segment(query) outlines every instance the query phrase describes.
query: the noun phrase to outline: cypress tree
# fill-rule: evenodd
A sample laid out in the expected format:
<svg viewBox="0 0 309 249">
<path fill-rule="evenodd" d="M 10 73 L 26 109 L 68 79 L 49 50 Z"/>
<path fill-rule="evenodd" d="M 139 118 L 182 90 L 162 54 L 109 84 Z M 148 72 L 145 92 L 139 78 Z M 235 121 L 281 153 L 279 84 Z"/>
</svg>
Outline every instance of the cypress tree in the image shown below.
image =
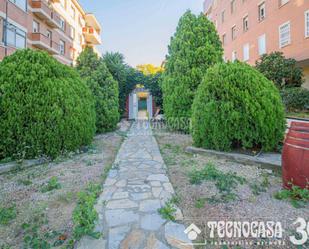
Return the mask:
<svg viewBox="0 0 309 249">
<path fill-rule="evenodd" d="M 87 84 L 91 90 L 95 100 L 96 112 L 96 124 L 97 132 L 100 133 L 108 131 L 115 129 L 117 124 L 119 120 L 119 104 L 118 97 L 119 93 L 118 84 L 111 74 L 103 60 L 99 58 L 92 48 L 87 47 L 83 51 L 79 56 L 76 68 L 82 78 L 84 78 Z"/>
<path fill-rule="evenodd" d="M 165 116 L 172 128 L 185 131 L 189 131 L 188 121 L 191 116 L 191 108 L 196 90 L 208 68 L 217 63 L 222 62 L 223 52 L 222 45 L 213 23 L 207 19 L 205 15 L 201 14 L 197 16 L 187 11 L 180 19 L 176 32 L 172 38 L 169 46 L 162 86 L 163 94 L 163 104 Z"/>
</svg>

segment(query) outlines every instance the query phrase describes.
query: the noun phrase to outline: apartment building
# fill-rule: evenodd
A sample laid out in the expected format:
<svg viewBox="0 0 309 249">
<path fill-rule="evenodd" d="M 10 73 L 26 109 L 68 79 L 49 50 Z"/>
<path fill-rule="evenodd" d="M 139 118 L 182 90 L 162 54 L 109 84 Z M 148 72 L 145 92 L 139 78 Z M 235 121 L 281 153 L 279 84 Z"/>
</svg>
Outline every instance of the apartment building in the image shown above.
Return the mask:
<svg viewBox="0 0 309 249">
<path fill-rule="evenodd" d="M 305 87 L 309 88 L 309 0 L 206 0 L 204 3 L 204 12 L 214 23 L 221 38 L 224 49 L 224 54 L 225 60 L 233 61 L 237 59 L 248 63 L 252 65 L 259 59 L 261 55 L 275 51 L 280 51 L 284 53 L 286 57 L 297 59 L 298 65 L 303 68 L 306 80 Z"/>
<path fill-rule="evenodd" d="M 77 0 L 0 0 L 0 60 L 6 56 L 11 54 L 17 49 L 28 48 L 45 50 L 54 57 L 61 62 L 68 65 L 73 65 L 84 46 L 92 46 L 95 50 L 95 46 L 101 44 L 100 31 L 101 33 L 101 27 L 93 14 L 87 14 L 80 5 Z"/>
</svg>

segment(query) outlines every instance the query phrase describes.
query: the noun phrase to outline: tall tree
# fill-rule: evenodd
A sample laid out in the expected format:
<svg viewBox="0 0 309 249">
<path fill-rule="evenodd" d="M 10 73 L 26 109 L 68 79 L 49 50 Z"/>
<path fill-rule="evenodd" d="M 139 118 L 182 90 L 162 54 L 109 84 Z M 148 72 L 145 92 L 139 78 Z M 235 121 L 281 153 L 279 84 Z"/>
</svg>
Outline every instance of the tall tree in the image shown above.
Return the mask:
<svg viewBox="0 0 309 249">
<path fill-rule="evenodd" d="M 103 60 L 113 77 L 118 83 L 119 89 L 119 109 L 120 113 L 123 113 L 125 109 L 127 90 L 126 91 L 127 84 L 128 66 L 125 64 L 123 55 L 117 52 L 116 53 L 110 52 L 104 53 Z"/>
<path fill-rule="evenodd" d="M 91 90 L 96 102 L 96 122 L 97 132 L 101 133 L 102 132 L 110 131 L 116 128 L 116 126 L 119 120 L 119 102 L 118 97 L 119 93 L 117 80 L 115 80 L 102 59 L 99 58 L 92 48 L 85 48 L 78 58 L 77 61 L 76 69 L 85 80 Z"/>
<path fill-rule="evenodd" d="M 145 75 L 154 75 L 158 73 L 160 73 L 164 71 L 163 67 L 159 66 L 160 67 L 155 66 L 152 64 L 142 64 L 144 65 L 139 65 L 135 68 L 138 68 L 136 69 L 140 71 Z"/>
<path fill-rule="evenodd" d="M 222 61 L 223 53 L 222 45 L 213 23 L 206 18 L 203 14 L 197 16 L 188 11 L 180 19 L 176 32 L 171 39 L 168 51 L 162 85 L 163 95 L 163 106 L 165 115 L 170 124 L 175 129 L 188 131 L 189 127 L 187 121 L 191 118 L 191 108 L 196 90 L 208 68 L 217 63 Z M 187 122 L 179 127 L 179 122 Z"/>
</svg>

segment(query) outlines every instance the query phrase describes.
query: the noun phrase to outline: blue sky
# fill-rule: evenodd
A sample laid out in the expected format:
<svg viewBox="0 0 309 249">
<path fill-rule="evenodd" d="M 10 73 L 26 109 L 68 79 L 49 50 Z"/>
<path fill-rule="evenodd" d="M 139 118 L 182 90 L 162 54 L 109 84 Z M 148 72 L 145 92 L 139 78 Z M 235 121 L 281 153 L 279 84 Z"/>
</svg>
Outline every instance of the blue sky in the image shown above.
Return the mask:
<svg viewBox="0 0 309 249">
<path fill-rule="evenodd" d="M 133 66 L 140 64 L 152 63 L 159 66 L 164 59 L 167 52 L 167 47 L 171 37 L 175 31 L 179 18 L 187 9 L 191 9 L 194 13 L 198 13 L 202 11 L 203 0 L 112 0 L 80 0 L 81 4 L 87 12 L 91 12 L 95 14 L 102 26 L 102 38 L 103 44 L 99 48 L 101 52 L 110 51 L 117 51 L 123 53 L 127 63 Z"/>
</svg>

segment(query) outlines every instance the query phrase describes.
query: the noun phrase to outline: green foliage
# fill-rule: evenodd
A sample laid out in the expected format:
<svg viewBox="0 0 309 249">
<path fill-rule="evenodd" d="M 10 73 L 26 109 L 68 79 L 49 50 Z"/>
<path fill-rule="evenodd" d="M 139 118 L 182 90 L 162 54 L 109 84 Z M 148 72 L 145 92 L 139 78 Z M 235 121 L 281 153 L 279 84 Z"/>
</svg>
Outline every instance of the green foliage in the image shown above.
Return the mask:
<svg viewBox="0 0 309 249">
<path fill-rule="evenodd" d="M 162 217 L 163 218 L 167 220 L 174 221 L 175 221 L 175 217 L 174 215 L 177 210 L 176 209 L 173 202 L 170 201 L 166 203 L 165 206 L 159 209 L 158 208 L 158 212 Z"/>
<path fill-rule="evenodd" d="M 287 88 L 282 90 L 281 93 L 282 98 L 285 106 L 288 111 L 299 111 L 308 110 L 309 108 L 309 90 L 302 88 L 298 87 L 300 88 Z"/>
<path fill-rule="evenodd" d="M 92 48 L 85 48 L 78 58 L 77 63 L 76 69 L 85 80 L 87 84 L 91 90 L 95 100 L 96 120 L 96 125 L 98 133 L 114 130 L 119 120 L 119 105 L 118 94 L 119 96 L 118 83 L 113 78 L 107 67 L 103 61 L 99 59 L 97 55 Z"/>
<path fill-rule="evenodd" d="M 199 208 L 204 208 L 207 200 L 207 198 L 198 198 L 195 203 L 195 207 L 201 209 Z"/>
<path fill-rule="evenodd" d="M 42 194 L 43 193 L 49 192 L 56 189 L 60 189 L 61 188 L 61 184 L 58 182 L 58 178 L 54 176 L 55 177 L 53 177 L 45 184 L 43 186 L 41 190 Z"/>
<path fill-rule="evenodd" d="M 283 104 L 279 92 L 274 85 L 261 74 L 250 66 L 244 63 L 238 62 L 234 63 L 229 63 L 219 64 L 209 69 L 203 81 L 198 90 L 193 104 L 192 125 L 192 135 L 195 145 L 203 148 L 228 151 L 234 148 L 243 148 L 247 149 L 256 148 L 261 148 L 265 151 L 270 151 L 276 148 L 279 143 L 282 142 L 285 129 L 285 118 Z"/>
<path fill-rule="evenodd" d="M 73 229 L 74 240 L 79 240 L 82 236 L 87 235 L 97 238 L 99 234 L 93 232 L 95 225 L 95 221 L 97 220 L 98 216 L 94 206 L 96 202 L 96 200 L 99 195 L 101 191 L 101 186 L 94 184 L 90 184 L 85 191 L 78 192 L 78 203 L 76 207 L 73 212 L 73 217 L 74 231 Z"/>
<path fill-rule="evenodd" d="M 124 113 L 126 106 L 126 97 L 128 93 L 128 89 L 126 88 L 132 89 L 133 87 L 128 86 L 127 80 L 128 70 L 128 66 L 125 64 L 123 55 L 117 52 L 116 53 L 110 52 L 106 52 L 103 57 L 103 60 L 114 79 L 118 82 L 119 90 L 119 111 L 122 115 Z"/>
<path fill-rule="evenodd" d="M 145 87 L 150 90 L 151 93 L 154 98 L 154 100 L 156 104 L 156 106 L 161 107 L 162 107 L 163 103 L 162 92 L 161 84 L 162 80 L 162 73 L 157 73 L 153 75 L 151 74 L 145 76 Z"/>
<path fill-rule="evenodd" d="M 208 163 L 203 169 L 199 170 L 195 169 L 193 170 L 189 173 L 190 183 L 193 184 L 200 184 L 204 181 L 210 181 L 215 182 L 215 185 L 221 195 L 220 199 L 228 201 L 230 200 L 234 200 L 236 196 L 236 194 L 232 192 L 238 185 L 239 184 L 243 184 L 246 182 L 245 179 L 232 172 L 224 173 L 217 169 L 212 163 Z"/>
<path fill-rule="evenodd" d="M 303 73 L 301 68 L 296 65 L 296 60 L 291 58 L 287 59 L 282 52 L 273 52 L 269 54 L 264 54 L 260 59 L 260 60 L 256 62 L 256 68 L 267 78 L 275 83 L 278 88 L 293 87 L 300 87 L 304 81 L 303 78 Z"/>
<path fill-rule="evenodd" d="M 5 225 L 9 224 L 10 221 L 16 218 L 17 213 L 16 211 L 16 207 L 14 206 L 10 206 L 12 207 L 0 207 L 0 225 Z"/>
<path fill-rule="evenodd" d="M 304 189 L 301 188 L 293 185 L 290 190 L 286 189 L 282 190 L 278 192 L 274 195 L 275 198 L 279 200 L 289 200 L 292 206 L 296 208 L 299 208 L 306 207 L 307 204 L 308 206 L 309 200 L 309 185 L 308 183 L 308 187 Z"/>
<path fill-rule="evenodd" d="M 165 116 L 169 121 L 169 125 L 174 129 L 188 131 L 188 121 L 191 116 L 191 107 L 195 94 L 196 90 L 208 68 L 217 63 L 222 61 L 223 51 L 220 40 L 213 23 L 203 14 L 196 16 L 188 10 L 180 19 L 176 32 L 171 40 L 170 46 L 162 82 L 163 100 L 163 105 Z"/>
<path fill-rule="evenodd" d="M 95 129 L 95 119 L 94 104 L 89 89 L 76 72 L 69 67 L 61 64 L 44 52 L 27 49 L 18 51 L 12 55 L 5 58 L 0 64 L 0 159 L 8 157 L 15 159 L 33 158 L 44 155 L 54 158 L 66 151 L 74 151 L 83 146 L 91 143 Z"/>
<path fill-rule="evenodd" d="M 249 185 L 251 189 L 253 194 L 257 196 L 258 194 L 259 196 L 262 192 L 266 192 L 268 188 L 270 185 L 269 180 L 267 175 L 263 175 L 263 179 L 262 182 L 254 182 Z"/>
</svg>

